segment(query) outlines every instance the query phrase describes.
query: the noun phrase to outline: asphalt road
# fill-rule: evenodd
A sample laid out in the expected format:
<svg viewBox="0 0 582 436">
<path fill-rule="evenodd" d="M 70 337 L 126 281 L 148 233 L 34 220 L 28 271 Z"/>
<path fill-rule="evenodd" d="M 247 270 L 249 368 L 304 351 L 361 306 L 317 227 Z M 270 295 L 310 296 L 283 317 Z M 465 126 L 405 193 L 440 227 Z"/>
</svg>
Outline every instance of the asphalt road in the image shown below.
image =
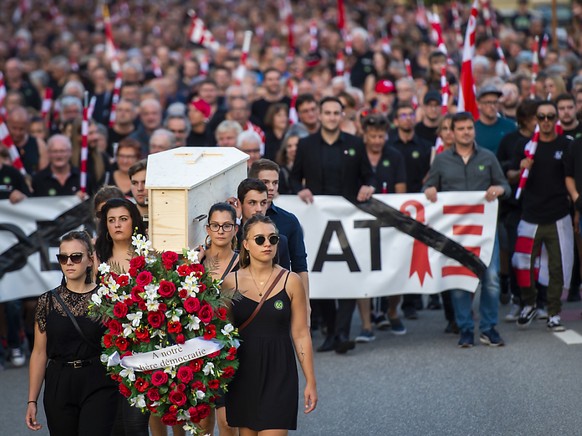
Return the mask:
<svg viewBox="0 0 582 436">
<path fill-rule="evenodd" d="M 316 353 L 315 358 L 319 397 L 318 409 L 309 415 L 300 414 L 297 434 L 304 435 L 515 435 L 582 435 L 582 417 L 580 402 L 582 395 L 582 332 L 581 303 L 565 303 L 563 317 L 568 332 L 559 334 L 549 333 L 543 321 L 535 321 L 528 330 L 518 330 L 515 325 L 501 322 L 499 330 L 506 342 L 506 347 L 494 348 L 478 345 L 471 349 L 457 349 L 457 337 L 443 334 L 444 324 L 442 311 L 422 311 L 418 320 L 405 322 L 408 332 L 405 336 L 395 336 L 387 332 L 376 332 L 376 341 L 358 346 L 346 355 L 331 353 Z M 27 368 L 8 368 L 0 374 L 0 435 L 32 435 L 24 423 L 27 395 Z M 359 318 L 355 314 L 352 335 L 358 334 Z M 313 338 L 316 346 L 322 341 L 317 333 Z M 48 435 L 44 428 L 35 435 Z M 505 314 L 509 307 L 501 307 L 501 315 Z M 46 422 L 41 412 L 41 422 Z"/>
</svg>

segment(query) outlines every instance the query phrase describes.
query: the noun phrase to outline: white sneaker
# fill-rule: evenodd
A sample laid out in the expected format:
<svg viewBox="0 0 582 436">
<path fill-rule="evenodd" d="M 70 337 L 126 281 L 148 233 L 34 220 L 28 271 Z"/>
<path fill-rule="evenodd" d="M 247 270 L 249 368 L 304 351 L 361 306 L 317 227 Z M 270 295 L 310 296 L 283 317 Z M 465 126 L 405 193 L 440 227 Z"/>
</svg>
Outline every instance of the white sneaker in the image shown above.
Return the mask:
<svg viewBox="0 0 582 436">
<path fill-rule="evenodd" d="M 542 308 L 538 308 L 537 311 L 536 319 L 548 319 L 548 314 L 547 310 Z"/>
<path fill-rule="evenodd" d="M 547 329 L 553 332 L 562 332 L 566 330 L 562 323 L 561 324 L 561 319 L 560 315 L 554 315 L 549 318 L 547 322 Z"/>
<path fill-rule="evenodd" d="M 504 318 L 506 322 L 516 322 L 519 317 L 520 311 L 520 305 L 516 304 L 512 304 L 510 309 L 506 316 Z"/>
<path fill-rule="evenodd" d="M 12 349 L 11 350 L 11 357 L 10 359 L 12 363 L 15 367 L 21 367 L 25 365 L 26 359 L 22 352 L 19 348 L 14 348 Z"/>
</svg>

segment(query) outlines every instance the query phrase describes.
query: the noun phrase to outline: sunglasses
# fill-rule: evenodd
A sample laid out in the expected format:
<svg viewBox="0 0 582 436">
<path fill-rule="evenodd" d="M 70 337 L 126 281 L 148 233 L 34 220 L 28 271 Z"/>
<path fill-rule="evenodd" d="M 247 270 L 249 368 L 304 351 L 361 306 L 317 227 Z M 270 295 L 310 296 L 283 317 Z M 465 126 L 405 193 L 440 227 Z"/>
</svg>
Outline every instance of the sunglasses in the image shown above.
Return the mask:
<svg viewBox="0 0 582 436">
<path fill-rule="evenodd" d="M 209 229 L 214 232 L 218 232 L 221 228 L 224 232 L 229 232 L 233 230 L 235 224 L 231 223 L 225 223 L 221 225 L 217 223 L 211 223 L 207 225 Z"/>
<path fill-rule="evenodd" d="M 271 245 L 275 245 L 278 244 L 279 240 L 280 239 L 278 235 L 270 235 L 268 238 L 262 235 L 254 236 L 254 240 L 257 245 L 261 246 L 265 243 L 267 239 Z"/>
<path fill-rule="evenodd" d="M 551 114 L 536 114 L 536 116 L 537 120 L 542 121 L 546 120 L 551 121 L 552 121 L 557 118 L 555 117 L 558 116 L 554 113 L 549 113 Z"/>
<path fill-rule="evenodd" d="M 58 261 L 61 265 L 65 265 L 67 264 L 69 259 L 75 264 L 79 264 L 82 260 L 84 255 L 83 253 L 73 253 L 69 255 L 63 254 L 57 254 L 56 256 Z"/>
</svg>

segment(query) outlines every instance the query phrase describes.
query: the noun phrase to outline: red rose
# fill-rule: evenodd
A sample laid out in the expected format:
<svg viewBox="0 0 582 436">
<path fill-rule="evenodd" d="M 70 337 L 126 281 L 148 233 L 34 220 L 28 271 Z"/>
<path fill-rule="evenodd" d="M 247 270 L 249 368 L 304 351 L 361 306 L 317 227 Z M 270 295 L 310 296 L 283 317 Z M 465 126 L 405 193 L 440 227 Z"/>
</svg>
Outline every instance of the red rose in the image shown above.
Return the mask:
<svg viewBox="0 0 582 436">
<path fill-rule="evenodd" d="M 145 311 L 147 310 L 147 306 L 144 300 L 138 302 L 138 307 L 141 311 Z"/>
<path fill-rule="evenodd" d="M 176 387 L 177 390 L 181 392 L 185 392 L 186 388 L 186 385 L 182 383 L 179 383 Z"/>
<path fill-rule="evenodd" d="M 222 307 L 221 307 L 217 309 L 216 313 L 218 318 L 222 320 L 225 320 L 227 315 L 227 311 L 226 308 Z"/>
<path fill-rule="evenodd" d="M 146 264 L 144 256 L 135 256 L 137 257 L 133 257 L 130 261 L 130 267 L 140 270 L 144 268 Z"/>
<path fill-rule="evenodd" d="M 126 338 L 122 337 L 118 337 L 115 341 L 115 344 L 117 348 L 119 348 L 120 351 L 125 351 L 128 347 L 129 343 Z"/>
<path fill-rule="evenodd" d="M 167 325 L 167 329 L 169 333 L 180 333 L 182 330 L 182 326 L 179 321 L 169 321 Z"/>
<path fill-rule="evenodd" d="M 131 395 L 131 390 L 123 383 L 119 385 L 119 390 L 122 395 L 127 398 Z"/>
<path fill-rule="evenodd" d="M 167 383 L 168 379 L 168 374 L 160 370 L 159 370 L 157 371 L 156 371 L 152 374 L 151 381 L 154 386 L 158 386 L 158 387 Z"/>
<path fill-rule="evenodd" d="M 164 303 L 159 303 L 158 310 L 164 312 L 164 314 L 167 310 L 167 305 Z"/>
<path fill-rule="evenodd" d="M 220 384 L 218 380 L 217 379 L 213 379 L 213 380 L 208 381 L 208 387 L 215 390 L 219 388 Z"/>
<path fill-rule="evenodd" d="M 198 318 L 204 323 L 208 323 L 212 320 L 213 314 L 213 310 L 211 306 L 206 303 L 202 305 L 202 306 L 198 312 Z"/>
<path fill-rule="evenodd" d="M 206 392 L 206 387 L 201 381 L 197 380 L 191 384 L 191 390 L 195 392 L 199 390 L 203 392 Z"/>
<path fill-rule="evenodd" d="M 158 292 L 162 297 L 167 298 L 171 298 L 174 294 L 176 290 L 174 283 L 165 280 L 161 280 L 159 284 L 159 288 Z"/>
<path fill-rule="evenodd" d="M 118 335 L 120 334 L 122 330 L 122 326 L 120 322 L 119 321 L 115 319 L 111 319 L 108 323 L 108 328 L 109 328 L 112 335 Z"/>
<path fill-rule="evenodd" d="M 188 291 L 186 289 L 182 288 L 183 289 L 179 289 L 178 294 L 179 297 L 184 300 L 188 295 Z"/>
<path fill-rule="evenodd" d="M 190 266 L 185 264 L 181 264 L 177 269 L 178 275 L 182 277 L 188 276 L 190 274 L 191 270 Z"/>
<path fill-rule="evenodd" d="M 204 266 L 200 263 L 194 263 L 196 264 L 191 264 L 190 267 L 191 271 L 195 273 L 195 275 L 200 276 L 205 272 Z"/>
<path fill-rule="evenodd" d="M 136 388 L 139 392 L 144 392 L 148 389 L 149 385 L 149 384 L 147 381 L 140 377 L 138 377 L 135 382 L 134 384 Z"/>
<path fill-rule="evenodd" d="M 148 399 L 153 402 L 161 400 L 160 399 L 160 394 L 158 389 L 156 388 L 152 388 L 148 390 L 147 395 Z"/>
<path fill-rule="evenodd" d="M 130 277 L 135 278 L 137 276 L 138 272 L 139 271 L 135 268 L 130 267 L 128 271 L 128 275 L 129 273 Z"/>
<path fill-rule="evenodd" d="M 163 253 L 162 254 L 162 262 L 167 270 L 171 269 L 176 261 L 178 260 L 178 254 L 172 251 L 168 251 Z"/>
<path fill-rule="evenodd" d="M 210 340 L 216 337 L 216 326 L 214 325 L 209 325 L 207 326 L 206 326 L 204 334 L 204 339 L 209 340 Z"/>
<path fill-rule="evenodd" d="M 205 284 L 201 283 L 198 285 L 199 291 L 200 293 L 204 292 L 207 288 Z"/>
<path fill-rule="evenodd" d="M 147 317 L 148 321 L 148 323 L 154 328 L 160 328 L 165 319 L 165 314 L 161 311 L 159 310 L 155 312 L 149 312 Z"/>
<path fill-rule="evenodd" d="M 123 303 L 122 302 L 118 302 L 114 305 L 113 312 L 114 316 L 118 318 L 123 318 L 127 315 L 128 311 L 128 310 L 127 306 Z"/>
<path fill-rule="evenodd" d="M 185 337 L 184 335 L 180 333 L 181 334 L 176 335 L 176 343 L 180 344 L 184 344 L 185 342 Z"/>
<path fill-rule="evenodd" d="M 144 287 L 151 283 L 153 277 L 151 273 L 147 271 L 142 271 L 137 275 L 136 279 L 136 283 L 140 286 Z"/>
<path fill-rule="evenodd" d="M 203 362 L 201 359 L 197 359 L 192 361 L 191 361 L 189 365 L 195 373 L 201 371 L 201 370 L 203 366 Z"/>
<path fill-rule="evenodd" d="M 237 352 L 237 348 L 235 347 L 231 347 L 228 352 L 228 354 L 226 358 L 226 360 L 230 360 L 231 361 L 235 359 Z"/>
<path fill-rule="evenodd" d="M 197 312 L 200 308 L 200 302 L 198 298 L 192 297 L 188 297 L 184 302 L 184 306 L 185 310 L 189 313 L 193 313 Z"/>
<path fill-rule="evenodd" d="M 177 406 L 181 406 L 185 404 L 187 399 L 186 395 L 183 392 L 175 390 L 171 392 L 170 393 L 168 397 L 168 398 L 171 403 L 177 405 Z"/>
<path fill-rule="evenodd" d="M 116 279 L 116 283 L 121 287 L 127 286 L 129 283 L 129 278 L 126 276 L 128 275 L 121 275 Z"/>
<path fill-rule="evenodd" d="M 235 372 L 234 368 L 231 366 L 227 366 L 223 371 L 222 377 L 226 379 L 232 378 L 234 376 Z"/>
<path fill-rule="evenodd" d="M 190 407 L 188 410 L 190 416 L 190 420 L 195 423 L 198 423 L 201 419 L 198 415 L 198 411 L 196 407 Z"/>
<path fill-rule="evenodd" d="M 208 355 L 207 356 L 208 359 L 212 359 L 219 356 L 221 352 L 221 350 L 219 350 L 215 352 Z"/>
<path fill-rule="evenodd" d="M 161 422 L 167 426 L 172 426 L 177 425 L 177 417 L 175 413 L 171 413 L 169 412 L 165 414 L 161 417 Z"/>
<path fill-rule="evenodd" d="M 178 369 L 177 373 L 177 377 L 180 381 L 184 383 L 188 383 L 192 380 L 193 376 L 193 372 L 191 368 L 189 366 L 183 365 Z"/>
<path fill-rule="evenodd" d="M 130 293 L 131 297 L 131 300 L 137 303 L 140 303 L 138 302 L 143 301 L 143 298 L 138 294 L 140 294 L 146 291 L 141 287 L 139 286 L 134 286 L 131 291 Z"/>
<path fill-rule="evenodd" d="M 153 414 L 157 414 L 157 409 L 156 407 L 149 405 L 151 404 L 146 404 L 147 409 Z"/>
<path fill-rule="evenodd" d="M 103 337 L 103 343 L 106 348 L 110 348 L 113 344 L 112 339 L 112 335 L 110 334 L 105 334 Z"/>
<path fill-rule="evenodd" d="M 203 419 L 209 416 L 211 410 L 209 405 L 205 404 L 201 404 L 196 407 L 200 419 Z"/>
<path fill-rule="evenodd" d="M 146 342 L 146 343 L 150 342 L 150 334 L 148 329 L 144 327 L 140 327 L 135 330 L 136 338 L 142 342 Z"/>
</svg>

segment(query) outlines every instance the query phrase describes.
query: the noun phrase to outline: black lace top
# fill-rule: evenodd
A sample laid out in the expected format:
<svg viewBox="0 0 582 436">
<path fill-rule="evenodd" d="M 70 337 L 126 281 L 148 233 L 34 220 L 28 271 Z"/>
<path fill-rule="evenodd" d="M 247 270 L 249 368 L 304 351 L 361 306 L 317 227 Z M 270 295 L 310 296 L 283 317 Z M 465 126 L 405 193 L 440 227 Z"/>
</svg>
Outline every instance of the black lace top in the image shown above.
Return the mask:
<svg viewBox="0 0 582 436">
<path fill-rule="evenodd" d="M 101 339 L 105 331 L 103 324 L 88 317 L 88 306 L 91 301 L 91 297 L 97 288 L 85 293 L 75 293 L 60 285 L 56 291 L 75 317 L 82 331 L 90 342 L 89 344 L 83 339 L 51 291 L 42 294 L 38 301 L 35 318 L 41 332 L 45 332 L 47 336 L 47 358 L 63 361 L 82 360 L 100 356 Z"/>
</svg>

